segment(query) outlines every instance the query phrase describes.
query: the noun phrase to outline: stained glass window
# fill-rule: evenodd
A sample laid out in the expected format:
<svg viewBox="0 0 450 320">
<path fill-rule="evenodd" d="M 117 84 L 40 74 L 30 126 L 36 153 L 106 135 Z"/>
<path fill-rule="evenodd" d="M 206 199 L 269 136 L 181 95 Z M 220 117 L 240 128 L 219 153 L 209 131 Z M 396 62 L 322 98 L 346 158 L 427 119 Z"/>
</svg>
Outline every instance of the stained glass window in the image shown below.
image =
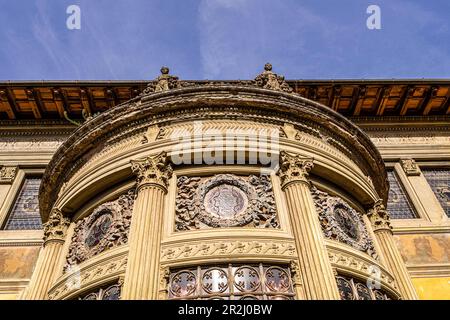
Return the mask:
<svg viewBox="0 0 450 320">
<path fill-rule="evenodd" d="M 121 286 L 118 284 L 113 284 L 115 285 L 111 285 L 98 289 L 93 290 L 95 291 L 90 292 L 79 298 L 81 300 L 119 300 L 120 298 L 120 292 Z"/>
<path fill-rule="evenodd" d="M 339 275 L 336 278 L 337 283 L 339 292 L 342 300 L 393 300 L 393 298 L 382 290 L 381 289 L 369 288 L 366 284 L 359 280 L 354 278 Z"/>
<path fill-rule="evenodd" d="M 421 171 L 427 180 L 431 188 L 435 194 L 443 209 L 447 216 L 450 217 L 450 169 L 426 169 Z"/>
<path fill-rule="evenodd" d="M 413 219 L 418 217 L 414 210 L 408 199 L 406 192 L 404 188 L 401 184 L 394 170 L 389 170 L 387 174 L 388 174 L 388 180 L 390 185 L 389 196 L 387 205 L 387 209 L 392 219 Z"/>
<path fill-rule="evenodd" d="M 232 300 L 288 300 L 293 299 L 294 295 L 289 268 L 278 266 L 270 266 L 262 264 L 252 265 L 234 265 L 230 264 L 219 266 L 202 266 L 181 270 L 176 270 L 171 272 L 169 280 L 169 299 L 209 299 Z"/>
<path fill-rule="evenodd" d="M 41 182 L 41 178 L 26 178 L 15 203 L 7 221 L 5 226 L 5 230 L 31 230 L 42 229 L 42 223 L 39 211 L 38 195 L 39 191 L 39 187 Z"/>
</svg>

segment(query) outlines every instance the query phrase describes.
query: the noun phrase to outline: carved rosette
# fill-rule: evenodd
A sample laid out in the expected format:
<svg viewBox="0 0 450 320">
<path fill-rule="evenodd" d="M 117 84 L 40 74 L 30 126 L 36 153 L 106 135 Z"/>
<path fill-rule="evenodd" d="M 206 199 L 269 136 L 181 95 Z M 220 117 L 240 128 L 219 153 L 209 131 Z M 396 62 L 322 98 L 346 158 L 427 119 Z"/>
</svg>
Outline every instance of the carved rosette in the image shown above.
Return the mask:
<svg viewBox="0 0 450 320">
<path fill-rule="evenodd" d="M 368 216 L 375 232 L 381 230 L 387 230 L 392 233 L 392 228 L 391 226 L 389 213 L 388 213 L 383 204 L 383 201 L 380 199 L 375 203 L 373 208 L 368 211 Z"/>
<path fill-rule="evenodd" d="M 311 190 L 324 235 L 328 239 L 335 240 L 346 244 L 358 250 L 366 253 L 376 259 L 378 257 L 372 241 L 362 218 L 362 214 L 353 209 L 349 204 L 339 197 L 331 196 L 327 193 L 319 190 L 313 186 Z"/>
<path fill-rule="evenodd" d="M 313 163 L 313 159 L 309 158 L 306 158 L 296 154 L 291 154 L 281 150 L 280 157 L 280 167 L 278 171 L 278 174 L 281 180 L 282 189 L 286 188 L 289 184 L 296 181 L 309 183 L 307 179 L 310 171 L 311 171 L 314 165 Z"/>
<path fill-rule="evenodd" d="M 252 226 L 258 228 L 278 228 L 279 224 L 270 177 L 264 175 L 258 176 L 241 177 L 230 174 L 220 174 L 210 178 L 192 177 L 182 176 L 178 178 L 177 187 L 175 230 L 177 231 L 207 228 L 234 227 Z"/>
<path fill-rule="evenodd" d="M 411 176 L 417 176 L 421 174 L 419 167 L 415 161 L 414 159 L 403 159 L 399 161 L 401 162 L 400 163 L 402 167 L 402 168 L 406 175 Z"/>
<path fill-rule="evenodd" d="M 104 203 L 96 208 L 91 214 L 78 222 L 74 230 L 74 233 L 67 258 L 66 270 L 104 251 L 127 243 L 134 201 L 134 190 L 130 190 L 127 194 L 120 196 L 117 200 Z"/>
<path fill-rule="evenodd" d="M 48 221 L 43 224 L 44 242 L 45 243 L 52 240 L 63 241 L 65 237 L 67 229 L 70 223 L 70 220 L 64 216 L 62 212 L 58 208 L 54 208 L 51 212 Z"/>
<path fill-rule="evenodd" d="M 168 159 L 166 152 L 162 152 L 155 156 L 150 156 L 143 159 L 135 160 L 131 160 L 131 168 L 133 172 L 137 174 L 137 184 L 138 190 L 143 187 L 150 185 L 161 187 L 167 193 L 168 182 L 172 175 L 173 171 Z"/>
</svg>

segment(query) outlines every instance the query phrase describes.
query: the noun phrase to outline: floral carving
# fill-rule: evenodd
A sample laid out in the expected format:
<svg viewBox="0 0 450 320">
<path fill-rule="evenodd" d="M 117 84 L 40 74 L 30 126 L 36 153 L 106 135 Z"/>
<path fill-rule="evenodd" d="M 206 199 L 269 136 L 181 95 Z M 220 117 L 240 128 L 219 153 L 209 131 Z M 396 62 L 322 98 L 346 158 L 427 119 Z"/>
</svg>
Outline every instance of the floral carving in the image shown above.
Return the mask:
<svg viewBox="0 0 450 320">
<path fill-rule="evenodd" d="M 317 210 L 323 232 L 326 238 L 338 241 L 349 245 L 358 250 L 365 252 L 371 256 L 377 258 L 373 243 L 362 219 L 362 216 L 346 202 L 339 197 L 331 196 L 328 193 L 320 191 L 314 186 L 311 189 L 312 194 Z"/>
<path fill-rule="evenodd" d="M 414 159 L 403 159 L 399 161 L 402 167 L 404 172 L 409 176 L 413 176 L 420 175 L 420 171 L 419 167 L 415 161 Z"/>
<path fill-rule="evenodd" d="M 264 175 L 260 176 L 252 175 L 246 178 L 228 174 L 220 174 L 211 178 L 203 179 L 199 177 L 192 177 L 182 176 L 178 178 L 177 187 L 175 231 L 211 228 L 245 226 L 251 226 L 259 228 L 275 228 L 279 227 L 272 185 L 269 177 Z"/>
<path fill-rule="evenodd" d="M 17 171 L 17 167 L 3 166 L 0 170 L 0 183 L 12 183 L 16 175 Z"/>
<path fill-rule="evenodd" d="M 76 265 L 108 249 L 128 243 L 128 235 L 131 219 L 134 200 L 134 190 L 130 190 L 127 194 L 120 196 L 117 200 L 104 203 L 96 208 L 91 214 L 78 222 L 75 228 L 74 233 L 67 258 L 66 270 L 71 266 Z"/>
<path fill-rule="evenodd" d="M 382 200 L 378 200 L 374 205 L 374 207 L 368 211 L 368 216 L 372 224 L 373 228 L 374 231 L 385 230 L 392 232 L 392 229 L 390 221 L 390 217 L 388 212 L 385 208 Z"/>
<path fill-rule="evenodd" d="M 150 156 L 143 159 L 135 160 L 131 160 L 131 169 L 137 176 L 138 189 L 146 185 L 158 185 L 166 190 L 168 186 L 168 182 L 172 175 L 173 171 L 168 159 L 166 151 L 154 156 Z"/>
<path fill-rule="evenodd" d="M 277 74 L 272 71 L 272 66 L 270 63 L 266 63 L 264 67 L 264 71 L 255 78 L 256 85 L 265 89 L 269 89 L 278 91 L 282 91 L 291 93 L 293 90 L 286 82 L 283 76 Z"/>
<path fill-rule="evenodd" d="M 287 256 L 292 257 L 296 255 L 296 252 L 294 244 L 289 242 L 275 241 L 220 241 L 218 242 L 194 243 L 183 245 L 177 245 L 164 248 L 161 254 L 161 260 L 165 262 L 170 261 L 174 261 L 199 257 L 229 256 L 230 255 L 264 255 Z"/>
<path fill-rule="evenodd" d="M 64 216 L 62 212 L 59 209 L 55 208 L 51 211 L 49 218 L 46 223 L 43 224 L 44 242 L 52 240 L 64 240 L 66 233 L 67 228 L 70 224 L 70 220 Z"/>
<path fill-rule="evenodd" d="M 291 154 L 281 150 L 280 157 L 280 167 L 278 171 L 278 174 L 280 178 L 283 190 L 289 183 L 296 181 L 308 182 L 307 178 L 314 165 L 312 159 L 303 157 L 299 155 L 295 154 Z"/>
</svg>

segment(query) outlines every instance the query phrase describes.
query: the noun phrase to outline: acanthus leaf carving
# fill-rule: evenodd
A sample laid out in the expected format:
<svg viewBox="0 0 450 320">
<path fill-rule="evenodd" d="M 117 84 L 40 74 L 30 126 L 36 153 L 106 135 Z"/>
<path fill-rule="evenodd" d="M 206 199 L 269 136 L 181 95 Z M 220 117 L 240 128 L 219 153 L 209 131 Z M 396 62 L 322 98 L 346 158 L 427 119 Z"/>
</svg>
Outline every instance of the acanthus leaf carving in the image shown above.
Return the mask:
<svg viewBox="0 0 450 320">
<path fill-rule="evenodd" d="M 15 166 L 2 166 L 0 170 L 0 184 L 9 184 L 13 182 L 16 176 L 17 172 L 17 167 Z"/>
<path fill-rule="evenodd" d="M 167 155 L 168 154 L 164 151 L 154 156 L 150 156 L 142 159 L 136 160 L 131 160 L 131 169 L 137 176 L 138 189 L 146 185 L 157 185 L 161 187 L 167 192 L 168 182 L 172 175 L 173 171 L 168 159 Z"/>
<path fill-rule="evenodd" d="M 278 172 L 283 190 L 288 184 L 295 181 L 308 182 L 307 178 L 314 165 L 312 159 L 303 157 L 297 154 L 291 154 L 285 151 L 280 151 L 280 166 Z"/>
<path fill-rule="evenodd" d="M 392 228 L 388 211 L 384 208 L 383 202 L 380 198 L 380 200 L 376 201 L 373 208 L 369 210 L 367 215 L 369 218 L 371 222 L 374 231 L 387 230 L 392 233 Z"/>
<path fill-rule="evenodd" d="M 53 208 L 51 212 L 48 220 L 43 225 L 44 243 L 51 240 L 57 240 L 64 241 L 67 229 L 71 221 L 66 217 L 63 214 L 58 208 Z"/>
</svg>

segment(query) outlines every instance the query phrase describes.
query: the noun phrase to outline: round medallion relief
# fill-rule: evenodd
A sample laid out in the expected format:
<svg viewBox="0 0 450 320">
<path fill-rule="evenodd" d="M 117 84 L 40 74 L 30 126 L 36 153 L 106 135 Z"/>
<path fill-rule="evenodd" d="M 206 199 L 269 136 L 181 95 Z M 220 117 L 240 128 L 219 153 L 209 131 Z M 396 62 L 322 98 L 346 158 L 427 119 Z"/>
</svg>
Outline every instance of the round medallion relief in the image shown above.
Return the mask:
<svg viewBox="0 0 450 320">
<path fill-rule="evenodd" d="M 225 219 L 232 219 L 245 210 L 248 204 L 248 199 L 245 193 L 238 187 L 226 184 L 222 184 L 209 190 L 205 196 L 204 202 L 206 211 L 220 218 Z"/>
<path fill-rule="evenodd" d="M 253 213 L 256 209 L 257 199 L 256 191 L 252 185 L 242 178 L 233 175 L 223 174 L 209 179 L 202 183 L 197 192 L 198 205 L 199 209 L 199 219 L 205 224 L 211 227 L 225 227 L 244 226 L 253 221 Z"/>
<path fill-rule="evenodd" d="M 112 223 L 112 218 L 111 214 L 107 213 L 106 213 L 97 217 L 97 218 L 92 225 L 89 230 L 85 239 L 85 244 L 90 248 L 91 248 L 97 245 L 104 237 L 107 233 Z"/>
<path fill-rule="evenodd" d="M 358 241 L 360 237 L 359 233 L 358 224 L 351 216 L 349 213 L 349 209 L 339 204 L 337 205 L 336 205 L 333 212 L 337 222 L 345 234 L 356 241 Z"/>
</svg>

